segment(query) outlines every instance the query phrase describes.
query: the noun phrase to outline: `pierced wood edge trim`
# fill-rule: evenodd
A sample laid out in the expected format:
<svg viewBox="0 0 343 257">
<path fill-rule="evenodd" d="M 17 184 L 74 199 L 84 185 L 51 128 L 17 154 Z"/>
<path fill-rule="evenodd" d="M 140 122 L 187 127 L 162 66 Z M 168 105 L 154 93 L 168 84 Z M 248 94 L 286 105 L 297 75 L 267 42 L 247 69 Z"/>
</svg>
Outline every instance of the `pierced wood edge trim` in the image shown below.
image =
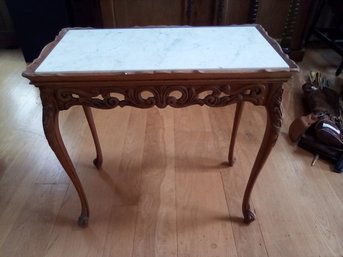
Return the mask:
<svg viewBox="0 0 343 257">
<path fill-rule="evenodd" d="M 93 88 L 89 90 L 82 88 L 60 88 L 55 90 L 54 94 L 59 110 L 63 110 L 68 109 L 72 106 L 77 105 L 82 105 L 102 109 L 110 109 L 118 107 L 130 106 L 140 108 L 149 108 L 155 106 L 162 108 L 169 106 L 176 108 L 186 107 L 192 105 L 205 105 L 213 107 L 220 107 L 225 106 L 242 101 L 249 101 L 256 105 L 263 105 L 266 99 L 266 95 L 269 90 L 265 84 L 236 85 L 224 84 L 213 86 L 188 86 L 180 85 L 168 86 L 164 85 L 160 86 L 121 87 L 105 88 Z M 149 96 L 143 95 L 145 91 Z"/>
</svg>

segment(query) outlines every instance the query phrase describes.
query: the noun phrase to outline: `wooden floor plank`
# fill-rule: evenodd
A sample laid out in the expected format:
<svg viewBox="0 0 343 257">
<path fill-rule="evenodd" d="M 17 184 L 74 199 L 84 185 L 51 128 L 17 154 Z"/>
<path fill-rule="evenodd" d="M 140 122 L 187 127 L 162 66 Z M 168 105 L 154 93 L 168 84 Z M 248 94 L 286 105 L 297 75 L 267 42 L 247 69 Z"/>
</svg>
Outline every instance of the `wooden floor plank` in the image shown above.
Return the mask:
<svg viewBox="0 0 343 257">
<path fill-rule="evenodd" d="M 110 220 L 107 229 L 106 242 L 103 248 L 103 257 L 113 257 L 132 256 L 133 252 L 133 242 L 135 234 L 136 223 L 137 211 L 137 205 L 122 206 L 114 205 L 112 208 Z"/>
<path fill-rule="evenodd" d="M 266 244 L 268 250 L 269 256 L 315 256 L 316 252 L 324 256 L 339 256 L 342 251 L 341 241 L 343 224 L 343 220 L 338 214 L 342 212 L 342 204 L 338 199 L 319 165 L 310 168 L 310 159 L 306 162 L 299 160 L 299 155 L 293 154 L 286 155 L 283 153 L 292 151 L 291 146 L 287 142 L 288 138 L 280 137 L 270 160 L 266 166 L 263 175 L 263 179 L 259 180 L 256 186 L 256 195 L 260 195 L 260 197 L 253 197 L 255 206 L 260 214 L 260 221 Z M 268 206 L 279 206 L 279 208 L 273 208 L 268 212 Z M 276 194 L 270 195 L 273 192 L 279 192 Z M 272 229 L 277 226 L 278 230 Z M 279 184 L 274 182 L 279 180 Z M 306 249 L 302 245 L 307 245 Z"/>
<path fill-rule="evenodd" d="M 0 205 L 1 209 L 0 218 L 0 247 L 0 251 L 7 251 L 7 244 L 9 236 L 13 238 L 13 230 L 17 228 L 18 222 L 24 227 L 24 225 L 29 226 L 33 229 L 29 218 L 30 216 L 37 217 L 38 208 L 41 208 L 43 215 L 46 210 L 46 216 L 53 215 L 57 213 L 50 209 L 49 199 L 45 199 L 41 206 L 32 203 L 38 199 L 37 195 L 40 196 L 35 181 L 36 176 L 42 171 L 44 162 L 33 153 L 31 146 L 24 146 L 21 150 L 17 157 L 21 161 L 16 161 L 5 170 L 5 173 L 0 183 Z M 63 198 L 65 192 L 61 192 L 60 190 L 66 190 L 65 185 L 58 185 L 54 188 L 56 189 L 56 194 Z M 53 200 L 54 194 L 50 192 L 51 202 L 57 202 Z M 36 208 L 28 208 L 31 202 Z M 50 218 L 53 224 L 54 217 Z M 41 190 L 47 190 L 45 186 Z M 51 184 L 47 186 L 54 186 Z"/>
<path fill-rule="evenodd" d="M 174 128 L 173 123 L 174 121 L 173 110 L 169 109 L 161 111 L 156 108 L 148 109 L 147 123 L 144 147 L 144 155 L 142 167 L 142 182 L 140 200 L 138 206 L 138 212 L 133 256 L 147 256 L 151 257 L 156 256 L 177 256 L 176 235 L 175 181 L 174 146 Z"/>
<path fill-rule="evenodd" d="M 126 132 L 122 147 L 119 152 L 115 151 L 121 157 L 116 165 L 116 158 L 112 157 L 112 161 L 108 160 L 108 172 L 107 177 L 102 178 L 102 183 L 105 183 L 111 192 L 108 194 L 107 199 L 113 202 L 110 221 L 108 225 L 106 239 L 103 256 L 119 257 L 122 256 L 132 256 L 134 248 L 134 241 L 136 229 L 136 224 L 138 212 L 138 206 L 140 199 L 140 195 L 142 176 L 142 164 L 144 152 L 145 129 L 147 120 L 147 112 L 137 109 L 130 109 L 130 115 L 127 123 Z M 116 131 L 116 140 L 120 141 L 121 133 L 125 131 Z M 113 142 L 112 147 L 117 148 L 117 144 Z M 113 170 L 114 166 L 119 168 Z"/>
<path fill-rule="evenodd" d="M 175 120 L 176 175 L 177 201 L 178 256 L 237 256 L 235 244 L 231 225 L 229 221 L 229 215 L 225 200 L 225 197 L 220 172 L 221 161 L 218 157 L 214 144 L 212 133 L 207 131 L 200 108 L 192 107 L 194 108 L 178 113 L 179 119 Z M 193 115 L 192 123 L 187 124 L 188 131 L 185 127 L 183 120 L 190 120 Z"/>
<path fill-rule="evenodd" d="M 254 158 L 255 158 L 260 140 L 259 135 L 261 138 L 263 132 L 261 126 L 263 122 L 258 123 L 258 126 L 253 126 L 256 124 L 251 116 L 256 116 L 250 104 L 246 104 L 242 115 L 242 119 L 238 133 L 236 143 L 234 154 L 236 160 L 233 167 L 228 167 L 227 159 L 231 133 L 230 127 L 234 114 L 234 110 L 233 106 L 215 109 L 209 113 L 210 119 L 215 136 L 214 138 L 218 154 L 224 162 L 222 166 L 221 173 L 223 181 L 230 218 L 229 219 L 232 223 L 232 227 L 238 256 L 244 256 L 248 257 L 259 256 L 267 256 L 264 240 L 258 219 L 248 226 L 242 223 L 242 213 L 241 208 L 244 190 L 246 186 Z M 251 131 L 251 128 L 256 128 L 261 131 Z M 254 205 L 251 201 L 251 208 L 254 209 Z M 249 145 L 249 148 L 243 146 Z"/>
<path fill-rule="evenodd" d="M 41 185 L 37 185 L 28 190 L 20 190 L 28 195 L 26 199 L 23 197 L 21 198 L 26 200 L 22 207 L 18 210 L 12 210 L 12 215 L 8 217 L 15 217 L 15 222 L 12 221 L 12 227 L 6 238 L 3 242 L 0 251 L 1 255 L 11 257 L 24 256 L 44 256 L 48 243 L 48 236 L 54 224 L 66 191 L 68 185 L 64 184 L 45 184 Z M 13 200 L 17 208 L 20 203 Z"/>
</svg>

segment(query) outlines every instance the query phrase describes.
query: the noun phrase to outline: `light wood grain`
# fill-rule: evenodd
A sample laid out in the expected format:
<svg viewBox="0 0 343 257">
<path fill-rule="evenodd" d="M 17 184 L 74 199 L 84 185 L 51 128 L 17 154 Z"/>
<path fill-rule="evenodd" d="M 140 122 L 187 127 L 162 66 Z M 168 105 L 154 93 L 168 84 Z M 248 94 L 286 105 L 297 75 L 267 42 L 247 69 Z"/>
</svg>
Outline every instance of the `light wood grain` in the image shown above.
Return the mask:
<svg viewBox="0 0 343 257">
<path fill-rule="evenodd" d="M 74 107 L 60 115 L 61 131 L 68 150 L 85 189 L 91 209 L 90 226 L 85 229 L 79 228 L 75 221 L 80 205 L 76 192 L 46 141 L 41 125 L 41 105 L 38 91 L 19 75 L 26 67 L 20 51 L 0 49 L 0 256 L 50 257 L 55 256 L 182 256 L 224 256 L 295 257 L 330 256 L 338 257 L 343 255 L 343 175 L 331 172 L 327 163 L 319 160 L 314 167 L 310 166 L 312 155 L 294 146 L 288 138 L 288 127 L 292 120 L 303 113 L 301 102 L 301 86 L 309 69 L 319 69 L 338 85 L 343 85 L 342 77 L 335 78 L 334 73 L 341 58 L 328 50 L 308 51 L 301 66 L 301 72 L 286 85 L 283 100 L 284 122 L 278 142 L 262 171 L 252 194 L 252 206 L 258 218 L 248 226 L 241 224 L 241 202 L 245 185 L 263 133 L 265 121 L 263 108 L 255 108 L 252 104 L 246 103 L 237 137 L 235 153 L 236 161 L 233 167 L 227 167 L 227 156 L 234 112 L 234 106 L 222 108 L 192 107 L 181 109 L 136 109 L 128 107 L 105 111 L 93 110 L 104 157 L 103 167 L 98 171 L 91 162 L 95 157 L 95 150 L 82 108 Z"/>
<path fill-rule="evenodd" d="M 213 135 L 205 123 L 209 118 L 205 118 L 200 108 L 192 107 L 183 110 L 176 110 L 177 116 L 182 118 L 175 120 L 176 175 L 177 197 L 177 216 L 178 238 L 178 246 L 179 256 L 237 256 L 234 237 L 229 219 L 229 215 L 227 207 L 225 203 L 225 198 L 220 171 L 221 161 L 217 153 L 213 140 Z M 191 121 L 185 125 L 185 120 Z"/>
<path fill-rule="evenodd" d="M 138 213 L 136 225 L 136 230 L 134 242 L 134 249 L 133 256 L 177 256 L 176 227 L 175 183 L 175 168 L 174 157 L 175 153 L 174 142 L 174 122 L 173 110 L 169 108 L 161 111 L 155 108 L 147 111 L 147 121 L 145 133 L 144 153 L 142 167 L 142 175 L 141 192 L 138 207 Z"/>
<path fill-rule="evenodd" d="M 250 167 L 252 167 L 254 155 L 251 154 L 257 152 L 263 130 L 262 127 L 254 126 L 255 122 L 254 118 L 256 112 L 255 108 L 251 108 L 251 104 L 246 104 L 243 112 L 242 119 L 238 132 L 237 145 L 234 155 L 235 157 L 235 162 L 233 167 L 228 167 L 227 164 L 222 164 L 221 173 L 224 184 L 224 188 L 229 212 L 229 219 L 232 223 L 232 227 L 237 250 L 240 256 L 252 257 L 253 256 L 267 256 L 264 240 L 260 227 L 259 220 L 247 226 L 241 223 L 241 200 L 243 196 L 244 188 L 247 182 Z M 230 129 L 234 113 L 232 108 L 228 107 L 227 110 L 216 109 L 209 113 L 211 123 L 214 133 L 214 140 L 220 159 L 224 160 L 227 156 L 228 147 L 227 143 L 230 139 L 231 131 Z M 263 124 L 263 116 L 258 117 L 259 124 Z M 252 209 L 254 209 L 254 204 L 252 201 Z M 225 117 L 223 111 L 228 114 Z M 249 145 L 248 149 L 243 146 Z"/>
</svg>

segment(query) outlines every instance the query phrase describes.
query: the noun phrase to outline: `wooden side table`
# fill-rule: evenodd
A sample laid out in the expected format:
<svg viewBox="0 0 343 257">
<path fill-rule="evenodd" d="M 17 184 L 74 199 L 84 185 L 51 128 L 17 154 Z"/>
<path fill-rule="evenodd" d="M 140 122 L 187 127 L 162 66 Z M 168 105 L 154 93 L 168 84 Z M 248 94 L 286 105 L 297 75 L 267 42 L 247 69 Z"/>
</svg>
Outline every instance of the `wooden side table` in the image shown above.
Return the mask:
<svg viewBox="0 0 343 257">
<path fill-rule="evenodd" d="M 45 135 L 51 147 L 70 178 L 78 193 L 81 203 L 81 214 L 78 221 L 80 226 L 87 226 L 89 216 L 89 208 L 83 188 L 61 137 L 58 122 L 59 112 L 76 105 L 82 105 L 94 139 L 97 155 L 94 161 L 95 167 L 100 168 L 102 164 L 102 154 L 90 107 L 104 109 L 128 106 L 147 108 L 155 106 L 162 108 L 169 106 L 180 108 L 192 105 L 206 105 L 212 107 L 220 107 L 237 103 L 229 151 L 229 164 L 233 166 L 233 154 L 236 136 L 244 102 L 248 101 L 256 105 L 264 106 L 266 110 L 267 120 L 264 136 L 250 175 L 245 192 L 242 207 L 245 222 L 249 223 L 256 218 L 249 205 L 250 196 L 255 182 L 277 139 L 281 125 L 282 115 L 280 107 L 282 98 L 282 86 L 298 68 L 281 50 L 278 44 L 267 35 L 261 26 L 255 25 L 245 26 L 209 27 L 183 27 L 115 29 L 63 29 L 56 40 L 44 48 L 41 54 L 27 69 L 22 75 L 39 88 L 43 107 L 43 124 Z"/>
</svg>

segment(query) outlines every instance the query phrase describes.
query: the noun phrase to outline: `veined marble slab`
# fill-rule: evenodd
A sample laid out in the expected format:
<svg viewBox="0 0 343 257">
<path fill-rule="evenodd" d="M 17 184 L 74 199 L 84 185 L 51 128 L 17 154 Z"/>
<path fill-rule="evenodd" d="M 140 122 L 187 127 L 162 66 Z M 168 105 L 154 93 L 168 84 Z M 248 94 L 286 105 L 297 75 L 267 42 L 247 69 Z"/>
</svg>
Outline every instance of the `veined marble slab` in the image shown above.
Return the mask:
<svg viewBox="0 0 343 257">
<path fill-rule="evenodd" d="M 37 69 L 35 73 L 78 72 L 101 72 L 160 71 L 192 71 L 196 70 L 209 71 L 260 70 L 289 70 L 289 66 L 258 30 L 255 26 L 231 26 L 226 27 L 199 27 L 155 28 L 105 29 L 93 29 L 69 30 L 57 45 Z"/>
</svg>

